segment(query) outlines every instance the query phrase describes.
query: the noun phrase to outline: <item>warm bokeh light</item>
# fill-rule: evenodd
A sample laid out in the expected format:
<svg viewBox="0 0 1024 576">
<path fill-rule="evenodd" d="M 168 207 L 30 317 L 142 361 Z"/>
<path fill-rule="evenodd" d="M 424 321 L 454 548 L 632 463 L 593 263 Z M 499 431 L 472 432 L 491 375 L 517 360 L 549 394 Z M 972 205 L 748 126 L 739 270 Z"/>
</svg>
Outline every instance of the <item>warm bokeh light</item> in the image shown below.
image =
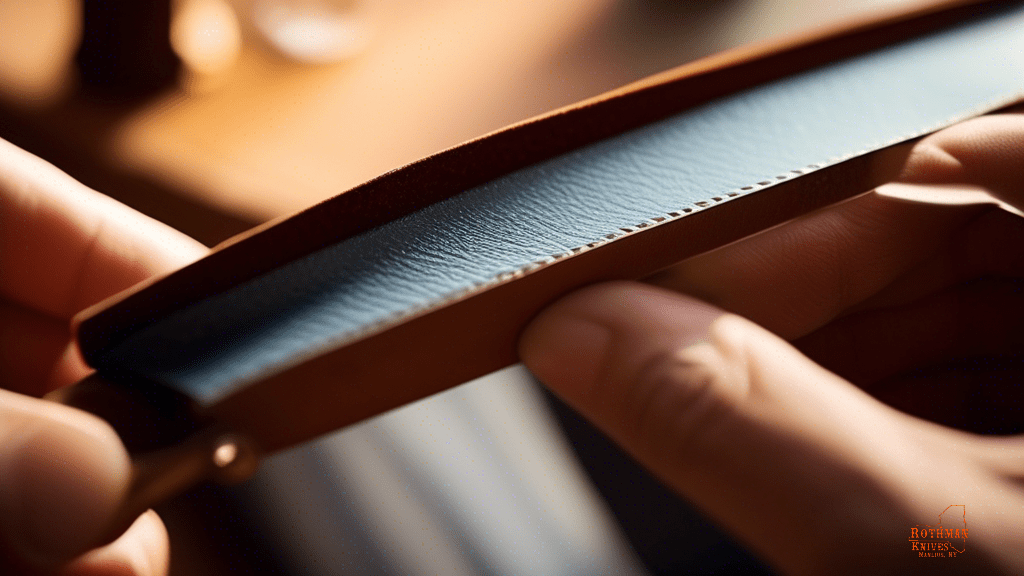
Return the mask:
<svg viewBox="0 0 1024 576">
<path fill-rule="evenodd" d="M 217 447 L 212 456 L 213 464 L 219 468 L 224 468 L 234 463 L 238 456 L 238 447 L 236 444 L 228 442 Z"/>
<path fill-rule="evenodd" d="M 50 104 L 71 87 L 70 76 L 71 60 L 80 38 L 80 10 L 77 3 L 66 0 L 0 0 L 0 85 L 0 98 L 31 107 Z"/>
<path fill-rule="evenodd" d="M 183 62 L 188 71 L 198 75 L 209 76 L 220 74 L 230 69 L 241 53 L 242 37 L 239 21 L 233 8 L 224 0 L 180 0 L 175 3 L 171 31 L 171 45 Z"/>
<path fill-rule="evenodd" d="M 354 57 L 365 50 L 371 36 L 371 29 L 358 1 L 351 0 L 254 0 L 251 10 L 252 22 L 267 42 L 285 56 L 297 61 L 313 64 L 322 64 L 340 61 Z"/>
</svg>

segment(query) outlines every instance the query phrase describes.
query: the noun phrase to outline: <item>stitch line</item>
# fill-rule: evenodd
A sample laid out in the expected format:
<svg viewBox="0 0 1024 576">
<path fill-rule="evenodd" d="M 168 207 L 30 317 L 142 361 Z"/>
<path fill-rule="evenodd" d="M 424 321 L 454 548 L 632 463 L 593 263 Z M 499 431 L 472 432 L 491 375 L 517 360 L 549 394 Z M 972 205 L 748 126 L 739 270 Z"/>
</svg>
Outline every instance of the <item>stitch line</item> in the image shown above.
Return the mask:
<svg viewBox="0 0 1024 576">
<path fill-rule="evenodd" d="M 703 200 L 694 202 L 694 206 L 683 207 L 648 219 L 632 226 L 625 226 L 596 240 L 578 247 L 571 248 L 511 270 L 499 272 L 487 280 L 475 282 L 435 299 L 414 305 L 404 310 L 395 312 L 378 321 L 370 323 L 341 336 L 330 343 L 330 347 L 338 347 L 433 311 L 464 298 L 528 275 L 561 260 L 598 248 L 645 229 L 670 223 L 689 215 L 728 201 L 757 192 L 794 178 L 805 176 L 848 160 L 927 135 L 955 124 L 1022 101 L 1024 97 L 1023 91 L 995 98 L 969 110 L 903 136 L 890 139 L 879 144 L 830 158 L 822 162 L 808 164 L 804 168 L 794 169 L 770 179 L 734 189 Z M 318 356 L 321 352 L 311 351 L 310 357 Z"/>
</svg>

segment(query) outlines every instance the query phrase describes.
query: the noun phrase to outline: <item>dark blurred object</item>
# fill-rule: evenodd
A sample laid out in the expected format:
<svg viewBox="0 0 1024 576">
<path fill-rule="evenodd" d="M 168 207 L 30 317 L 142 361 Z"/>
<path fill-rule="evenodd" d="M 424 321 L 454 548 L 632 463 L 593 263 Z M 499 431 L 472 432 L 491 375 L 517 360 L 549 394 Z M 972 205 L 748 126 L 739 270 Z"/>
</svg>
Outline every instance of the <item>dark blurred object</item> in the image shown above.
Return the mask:
<svg viewBox="0 0 1024 576">
<path fill-rule="evenodd" d="M 672 576 L 686 574 L 740 574 L 754 576 L 772 576 L 771 570 L 708 520 L 690 504 L 663 485 L 595 427 L 558 398 L 541 387 L 579 460 L 619 523 L 626 537 L 652 576 Z"/>
<path fill-rule="evenodd" d="M 89 96 L 104 100 L 121 101 L 143 98 L 175 84 L 181 62 L 172 49 L 170 41 L 171 0 L 82 0 L 82 40 L 75 59 L 83 86 Z"/>
<path fill-rule="evenodd" d="M 286 561 L 271 539 L 241 511 L 239 505 L 225 487 L 214 484 L 202 484 L 156 508 L 171 534 L 172 549 L 170 575 L 175 576 L 223 576 L 228 575 L 295 576 L 285 569 Z"/>
</svg>

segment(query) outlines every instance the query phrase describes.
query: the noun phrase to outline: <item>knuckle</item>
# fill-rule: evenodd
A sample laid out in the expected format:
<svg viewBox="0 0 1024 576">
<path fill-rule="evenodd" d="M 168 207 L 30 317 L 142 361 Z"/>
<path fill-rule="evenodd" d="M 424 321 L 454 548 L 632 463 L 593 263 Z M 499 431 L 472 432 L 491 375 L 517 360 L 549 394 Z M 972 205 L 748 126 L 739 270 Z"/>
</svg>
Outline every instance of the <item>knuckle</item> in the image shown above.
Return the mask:
<svg viewBox="0 0 1024 576">
<path fill-rule="evenodd" d="M 912 182 L 925 181 L 934 181 L 940 173 L 942 178 L 961 179 L 963 168 L 954 140 L 952 144 L 940 133 L 930 138 L 926 138 L 912 148 L 904 172 L 899 180 Z"/>
<path fill-rule="evenodd" d="M 743 345 L 734 334 L 724 333 L 713 341 L 692 345 L 656 356 L 643 366 L 638 374 L 633 405 L 627 407 L 627 432 L 649 450 L 666 452 L 652 456 L 677 456 L 682 452 L 699 451 L 718 438 L 741 417 L 743 401 L 749 390 L 749 372 Z"/>
</svg>

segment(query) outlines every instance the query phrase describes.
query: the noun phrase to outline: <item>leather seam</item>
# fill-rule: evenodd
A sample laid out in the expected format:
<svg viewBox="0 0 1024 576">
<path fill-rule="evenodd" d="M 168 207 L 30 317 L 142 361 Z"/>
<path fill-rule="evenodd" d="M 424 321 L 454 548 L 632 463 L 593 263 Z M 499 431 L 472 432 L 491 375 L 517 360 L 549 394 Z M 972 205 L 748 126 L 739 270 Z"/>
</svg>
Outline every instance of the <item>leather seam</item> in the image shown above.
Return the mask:
<svg viewBox="0 0 1024 576">
<path fill-rule="evenodd" d="M 930 134 L 955 124 L 1024 100 L 1024 91 L 995 98 L 966 112 L 909 133 L 854 152 L 832 157 L 779 175 L 708 197 L 692 204 L 645 220 L 635 225 L 622 227 L 592 242 L 574 247 L 531 262 L 513 270 L 498 273 L 487 280 L 475 282 L 435 299 L 413 305 L 401 311 L 396 312 L 342 336 L 332 343 L 330 347 L 337 347 L 386 330 L 391 327 L 535 272 L 563 260 L 600 247 L 656 226 L 666 224 L 719 205 L 731 200 L 746 196 L 794 179 L 833 167 L 843 162 Z"/>
</svg>

